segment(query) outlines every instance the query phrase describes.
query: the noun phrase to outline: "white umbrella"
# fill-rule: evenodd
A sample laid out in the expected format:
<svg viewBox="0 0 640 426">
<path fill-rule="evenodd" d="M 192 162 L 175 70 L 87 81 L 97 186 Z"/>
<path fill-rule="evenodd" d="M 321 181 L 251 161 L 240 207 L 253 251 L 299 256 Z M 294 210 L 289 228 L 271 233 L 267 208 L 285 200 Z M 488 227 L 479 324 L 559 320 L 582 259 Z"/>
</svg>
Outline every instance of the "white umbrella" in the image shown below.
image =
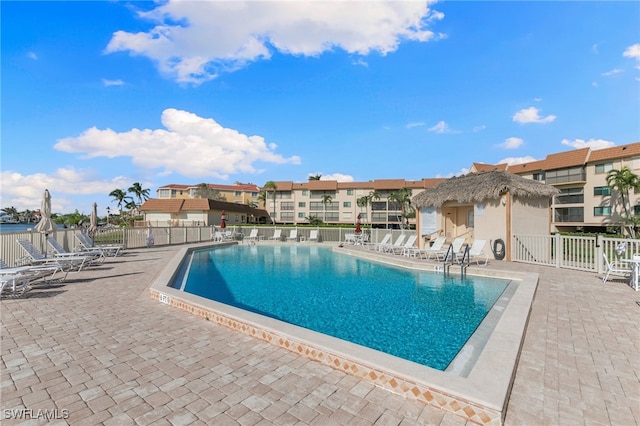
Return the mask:
<svg viewBox="0 0 640 426">
<path fill-rule="evenodd" d="M 90 223 L 89 227 L 87 231 L 89 235 L 93 237 L 95 234 L 97 230 L 97 203 L 93 202 L 93 209 L 90 216 Z"/>
<path fill-rule="evenodd" d="M 49 192 L 46 188 L 43 198 L 41 208 L 41 218 L 35 228 L 36 231 L 47 235 L 54 232 L 58 228 L 51 219 L 51 197 Z"/>
</svg>

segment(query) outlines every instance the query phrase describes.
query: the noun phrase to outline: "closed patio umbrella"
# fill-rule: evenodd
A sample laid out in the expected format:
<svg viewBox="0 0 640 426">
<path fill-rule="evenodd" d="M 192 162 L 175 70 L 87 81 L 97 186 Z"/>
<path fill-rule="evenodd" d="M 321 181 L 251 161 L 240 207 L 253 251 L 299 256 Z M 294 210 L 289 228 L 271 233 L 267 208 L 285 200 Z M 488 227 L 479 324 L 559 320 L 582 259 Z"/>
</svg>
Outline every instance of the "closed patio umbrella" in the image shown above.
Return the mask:
<svg viewBox="0 0 640 426">
<path fill-rule="evenodd" d="M 89 227 L 87 231 L 90 236 L 93 237 L 97 231 L 97 203 L 93 202 L 93 209 L 90 216 L 90 223 Z"/>
<path fill-rule="evenodd" d="M 47 235 L 54 232 L 58 228 L 53 222 L 51 218 L 51 197 L 49 191 L 45 189 L 41 206 L 41 218 L 35 228 L 37 232 Z"/>
<path fill-rule="evenodd" d="M 358 214 L 357 219 L 355 231 L 356 234 L 360 234 L 362 232 L 361 227 L 361 214 Z"/>
<path fill-rule="evenodd" d="M 224 210 L 222 210 L 221 215 L 221 222 L 220 226 L 222 229 L 226 228 L 226 215 Z"/>
</svg>

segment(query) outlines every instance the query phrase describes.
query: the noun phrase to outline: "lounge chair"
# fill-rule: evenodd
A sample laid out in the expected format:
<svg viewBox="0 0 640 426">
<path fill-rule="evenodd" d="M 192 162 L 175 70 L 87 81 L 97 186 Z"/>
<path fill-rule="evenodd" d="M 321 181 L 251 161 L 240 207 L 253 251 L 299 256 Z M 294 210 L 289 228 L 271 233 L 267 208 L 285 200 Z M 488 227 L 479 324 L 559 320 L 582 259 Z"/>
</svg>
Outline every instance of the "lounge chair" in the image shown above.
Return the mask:
<svg viewBox="0 0 640 426">
<path fill-rule="evenodd" d="M 309 241 L 313 241 L 318 242 L 319 240 L 318 234 L 318 230 L 311 230 L 310 233 L 308 240 Z"/>
<path fill-rule="evenodd" d="M 47 242 L 53 251 L 55 255 L 59 255 L 68 256 L 72 255 L 76 256 L 79 255 L 88 256 L 92 258 L 92 262 L 103 262 L 105 258 L 105 252 L 102 250 L 87 250 L 83 247 L 80 252 L 71 253 L 65 250 L 63 246 L 56 240 L 53 237 L 49 236 L 47 238 Z"/>
<path fill-rule="evenodd" d="M 459 262 L 459 258 L 462 247 L 465 241 L 465 237 L 456 237 L 449 247 L 445 252 L 445 256 L 444 254 L 443 260 L 450 260 L 453 262 Z M 448 259 L 449 254 L 450 250 L 452 254 L 453 259 Z"/>
<path fill-rule="evenodd" d="M 603 257 L 605 261 L 606 269 L 607 267 L 605 274 L 603 278 L 603 283 L 607 284 L 606 283 L 609 278 L 610 274 L 621 275 L 627 277 L 631 275 L 632 271 L 631 267 L 629 263 L 620 261 L 618 260 L 610 261 L 607 257 L 606 253 L 603 253 Z"/>
<path fill-rule="evenodd" d="M 437 261 L 446 254 L 446 250 L 443 250 L 444 243 L 446 242 L 446 237 L 441 236 L 436 238 L 431 246 L 426 248 L 421 249 L 419 248 L 412 251 L 410 255 L 423 258 L 428 261 L 433 255 Z"/>
<path fill-rule="evenodd" d="M 278 241 L 282 239 L 281 232 L 282 234 L 282 230 L 280 229 L 275 229 L 273 236 L 269 237 L 269 240 L 278 240 Z"/>
<path fill-rule="evenodd" d="M 124 245 L 118 244 L 95 244 L 94 240 L 87 234 L 83 232 L 78 233 L 73 234 L 79 243 L 82 250 L 102 250 L 106 256 L 110 256 L 114 257 L 118 256 L 120 252 L 124 250 Z"/>
<path fill-rule="evenodd" d="M 412 251 L 416 249 L 415 243 L 417 239 L 417 235 L 410 235 L 409 237 L 400 250 L 396 249 L 394 249 L 394 254 L 401 254 L 407 257 L 409 257 Z"/>
<path fill-rule="evenodd" d="M 478 239 L 473 242 L 471 247 L 469 251 L 469 262 L 476 262 L 477 265 L 482 266 L 487 265 L 489 258 L 488 254 L 484 250 L 486 244 L 486 240 L 482 239 Z M 483 258 L 483 263 L 480 263 Z"/>
<path fill-rule="evenodd" d="M 345 235 L 345 243 L 352 244 L 356 244 L 357 237 L 355 233 L 348 233 L 346 234 Z"/>
<path fill-rule="evenodd" d="M 251 242 L 252 241 L 254 242 L 258 240 L 259 238 L 258 231 L 259 230 L 255 228 L 251 230 L 250 234 L 246 237 L 244 239 Z"/>
<path fill-rule="evenodd" d="M 8 297 L 13 297 L 18 296 L 24 293 L 34 281 L 41 279 L 45 282 L 50 282 L 55 279 L 55 275 L 59 272 L 66 272 L 62 279 L 65 280 L 69 270 L 63 271 L 62 266 L 56 264 L 37 266 L 30 266 L 8 267 L 4 261 L 0 259 L 0 296 Z"/>
<path fill-rule="evenodd" d="M 292 231 L 291 229 L 289 236 L 285 239 L 288 241 L 296 241 L 298 240 L 297 233 L 297 229 L 293 229 Z"/>
<path fill-rule="evenodd" d="M 397 238 L 393 244 L 389 244 L 383 245 L 381 247 L 381 251 L 386 253 L 393 252 L 398 248 L 401 249 L 405 241 L 406 235 L 402 234 L 397 237 Z"/>
<path fill-rule="evenodd" d="M 23 263 L 31 265 L 45 265 L 49 266 L 54 265 L 60 265 L 65 269 L 76 269 L 79 271 L 91 262 L 91 257 L 87 256 L 84 256 L 73 253 L 62 255 L 57 254 L 52 257 L 48 257 L 34 247 L 32 243 L 28 240 L 22 240 L 18 239 L 17 242 L 26 254 L 21 260 Z"/>
<path fill-rule="evenodd" d="M 377 251 L 382 251 L 382 247 L 387 246 L 391 240 L 392 236 L 392 234 L 391 233 L 387 233 L 379 243 L 372 245 L 373 249 Z"/>
</svg>

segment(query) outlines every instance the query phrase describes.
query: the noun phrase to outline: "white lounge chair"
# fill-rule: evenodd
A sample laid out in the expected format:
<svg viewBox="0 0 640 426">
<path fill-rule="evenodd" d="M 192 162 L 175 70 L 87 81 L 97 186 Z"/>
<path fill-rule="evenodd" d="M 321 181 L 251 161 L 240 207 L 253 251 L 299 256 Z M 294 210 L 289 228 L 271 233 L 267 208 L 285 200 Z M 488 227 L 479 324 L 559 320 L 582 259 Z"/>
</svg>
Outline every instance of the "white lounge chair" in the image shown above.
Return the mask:
<svg viewBox="0 0 640 426">
<path fill-rule="evenodd" d="M 444 257 L 446 260 L 450 260 L 453 262 L 458 262 L 459 260 L 460 253 L 465 241 L 465 237 L 458 237 L 453 240 L 450 246 L 445 252 Z M 452 259 L 447 259 L 447 255 L 448 257 L 451 249 Z"/>
<path fill-rule="evenodd" d="M 310 233 L 308 240 L 309 241 L 313 241 L 318 242 L 319 240 L 318 234 L 318 230 L 311 230 Z"/>
<path fill-rule="evenodd" d="M 298 237 L 297 236 L 297 229 L 293 229 L 292 231 L 291 229 L 289 236 L 285 239 L 288 241 L 297 241 Z"/>
<path fill-rule="evenodd" d="M 423 258 L 428 261 L 433 255 L 436 260 L 440 260 L 440 257 L 446 255 L 446 250 L 443 250 L 443 247 L 446 241 L 446 237 L 441 236 L 436 238 L 431 246 L 426 248 L 413 250 L 411 255 Z"/>
<path fill-rule="evenodd" d="M 259 239 L 258 230 L 259 229 L 255 228 L 251 230 L 250 234 L 246 237 L 244 239 L 251 242 L 252 241 L 254 242 L 258 240 Z"/>
<path fill-rule="evenodd" d="M 55 255 L 52 257 L 48 257 L 34 247 L 32 243 L 28 240 L 22 240 L 18 239 L 17 242 L 23 250 L 26 255 L 21 259 L 24 263 L 32 265 L 60 265 L 66 269 L 70 268 L 80 270 L 92 260 L 89 256 L 84 256 L 73 253 L 66 255 Z"/>
<path fill-rule="evenodd" d="M 118 256 L 120 252 L 124 250 L 124 245 L 118 244 L 96 244 L 92 238 L 87 234 L 83 232 L 75 233 L 74 235 L 80 246 L 82 250 L 102 250 L 106 256 L 110 256 L 114 257 Z"/>
<path fill-rule="evenodd" d="M 404 244 L 401 249 L 395 248 L 393 251 L 394 254 L 402 254 L 405 256 L 409 257 L 412 250 L 416 249 L 415 242 L 417 239 L 417 235 L 410 235 L 409 237 Z"/>
<path fill-rule="evenodd" d="M 486 244 L 486 240 L 482 239 L 478 239 L 473 242 L 468 254 L 469 254 L 469 262 L 476 262 L 477 265 L 482 266 L 487 265 L 489 258 L 488 254 L 484 250 Z M 485 260 L 482 262 L 481 264 L 481 260 Z"/>
<path fill-rule="evenodd" d="M 280 229 L 275 229 L 273 236 L 269 237 L 269 240 L 278 240 L 278 241 L 282 239 L 282 234 L 281 236 L 282 230 Z"/>
<path fill-rule="evenodd" d="M 384 247 L 388 245 L 391 240 L 392 236 L 392 234 L 391 233 L 387 233 L 380 242 L 372 246 L 377 251 L 382 251 L 382 247 Z"/>
<path fill-rule="evenodd" d="M 631 276 L 632 270 L 630 264 L 626 262 L 622 262 L 618 260 L 610 261 L 607 257 L 606 253 L 603 253 L 603 257 L 605 261 L 606 269 L 607 267 L 605 274 L 603 278 L 603 283 L 606 283 L 612 273 L 613 275 Z"/>
<path fill-rule="evenodd" d="M 405 234 L 400 234 L 397 238 L 393 244 L 389 244 L 383 245 L 381 247 L 381 251 L 386 253 L 391 252 L 395 252 L 393 251 L 397 248 L 401 248 L 404 243 L 406 236 Z"/>
<path fill-rule="evenodd" d="M 47 240 L 48 244 L 56 255 L 71 256 L 69 255 L 75 256 L 80 255 L 87 256 L 91 257 L 93 262 L 103 262 L 105 258 L 105 253 L 101 250 L 87 250 L 83 248 L 82 251 L 73 253 L 66 251 L 62 245 L 54 238 L 48 235 Z"/>
<path fill-rule="evenodd" d="M 56 264 L 37 266 L 30 266 L 8 267 L 6 263 L 0 259 L 0 296 L 5 297 L 14 297 L 23 294 L 33 282 L 41 279 L 48 284 L 55 279 L 55 275 L 59 272 L 64 272 L 65 274 L 62 280 L 66 279 L 68 271 L 63 271 L 62 266 Z"/>
</svg>

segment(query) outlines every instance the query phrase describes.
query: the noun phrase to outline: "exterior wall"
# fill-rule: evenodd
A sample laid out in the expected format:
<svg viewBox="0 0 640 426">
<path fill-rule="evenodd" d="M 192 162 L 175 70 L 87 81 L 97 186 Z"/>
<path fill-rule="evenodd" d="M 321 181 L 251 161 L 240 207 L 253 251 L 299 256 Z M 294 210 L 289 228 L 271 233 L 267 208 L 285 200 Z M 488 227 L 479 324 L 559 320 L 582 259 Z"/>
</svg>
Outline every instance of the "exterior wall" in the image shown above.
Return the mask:
<svg viewBox="0 0 640 426">
<path fill-rule="evenodd" d="M 549 199 L 530 200 L 514 199 L 511 206 L 512 211 L 511 226 L 511 234 L 534 235 L 549 235 L 551 225 L 550 220 Z"/>
<path fill-rule="evenodd" d="M 494 200 L 474 205 L 474 219 L 475 223 L 473 235 L 473 239 L 483 239 L 487 240 L 487 247 L 491 240 L 501 239 L 508 242 L 507 233 L 507 206 L 502 204 L 500 200 Z"/>
</svg>

